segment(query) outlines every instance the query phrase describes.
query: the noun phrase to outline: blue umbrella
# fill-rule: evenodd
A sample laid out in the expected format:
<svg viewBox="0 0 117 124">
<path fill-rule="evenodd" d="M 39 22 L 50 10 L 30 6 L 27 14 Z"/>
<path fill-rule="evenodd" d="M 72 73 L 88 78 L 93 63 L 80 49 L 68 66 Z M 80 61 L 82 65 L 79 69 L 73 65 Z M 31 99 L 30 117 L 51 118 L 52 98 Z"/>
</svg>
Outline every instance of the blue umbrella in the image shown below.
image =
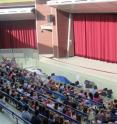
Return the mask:
<svg viewBox="0 0 117 124">
<path fill-rule="evenodd" d="M 52 76 L 52 80 L 56 82 L 66 84 L 70 84 L 72 82 L 66 78 L 67 77 L 61 76 Z"/>
</svg>

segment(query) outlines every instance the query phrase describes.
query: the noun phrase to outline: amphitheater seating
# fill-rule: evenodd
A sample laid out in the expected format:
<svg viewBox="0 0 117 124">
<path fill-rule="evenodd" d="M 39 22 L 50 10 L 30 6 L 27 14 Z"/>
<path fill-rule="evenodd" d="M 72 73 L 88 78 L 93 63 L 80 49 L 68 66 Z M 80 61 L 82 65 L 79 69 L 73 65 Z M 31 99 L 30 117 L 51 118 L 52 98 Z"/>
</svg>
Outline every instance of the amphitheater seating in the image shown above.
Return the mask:
<svg viewBox="0 0 117 124">
<path fill-rule="evenodd" d="M 34 72 L 32 73 L 26 70 L 10 66 L 3 64 L 4 65 L 0 70 L 0 95 L 5 97 L 5 101 L 8 103 L 12 102 L 15 106 L 17 109 L 22 110 L 25 106 L 29 106 L 29 109 L 30 113 L 34 114 L 34 113 L 37 109 L 40 111 L 39 116 L 41 118 L 45 118 L 41 120 L 43 121 L 46 117 L 47 120 L 51 122 L 55 120 L 50 117 L 51 114 L 59 116 L 61 116 L 66 120 L 75 124 L 79 124 L 86 121 L 91 123 L 94 119 L 96 122 L 96 118 L 104 123 L 108 121 L 112 121 L 113 122 L 117 120 L 117 115 L 116 117 L 117 109 L 116 111 L 117 105 L 117 101 L 115 100 L 111 102 L 113 103 L 109 102 L 108 104 L 112 104 L 112 107 L 109 112 L 110 116 L 110 117 L 105 120 L 101 120 L 100 114 L 104 113 L 108 114 L 108 111 L 104 110 L 106 108 L 106 104 L 100 96 L 101 96 L 98 92 L 98 90 L 94 83 L 90 81 L 86 80 L 85 83 L 87 85 L 86 88 L 94 88 L 95 90 L 93 91 L 96 91 L 92 93 L 91 94 L 92 90 L 86 91 L 80 88 L 73 86 L 69 84 L 65 85 L 59 83 L 59 84 L 51 79 L 51 77 L 47 78 L 44 79 L 47 81 L 42 81 L 40 76 L 39 76 Z M 95 117 L 93 119 L 91 116 L 91 120 L 89 115 L 93 113 L 96 113 L 92 115 Z M 111 90 L 106 90 L 109 91 L 108 95 L 109 95 L 113 94 Z M 74 91 L 77 90 L 77 92 Z"/>
<path fill-rule="evenodd" d="M 17 121 L 21 121 L 26 124 L 31 124 L 31 123 L 25 120 L 18 115 L 14 112 L 8 108 L 4 105 L 0 103 L 0 108 L 3 108 L 1 109 L 6 111 L 4 112 L 10 113 L 8 114 L 12 115 L 12 117 L 16 119 L 17 123 L 19 122 Z"/>
</svg>

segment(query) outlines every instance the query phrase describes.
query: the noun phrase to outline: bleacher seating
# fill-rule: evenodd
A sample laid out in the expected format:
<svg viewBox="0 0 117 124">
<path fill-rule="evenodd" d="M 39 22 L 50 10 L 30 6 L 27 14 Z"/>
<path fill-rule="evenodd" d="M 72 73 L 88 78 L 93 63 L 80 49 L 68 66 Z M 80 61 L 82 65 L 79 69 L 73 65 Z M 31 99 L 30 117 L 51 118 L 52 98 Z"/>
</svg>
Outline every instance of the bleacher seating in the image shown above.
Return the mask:
<svg viewBox="0 0 117 124">
<path fill-rule="evenodd" d="M 6 62 L 2 62 L 0 72 L 0 96 L 4 96 L 5 100 L 7 103 L 11 103 L 11 102 L 16 105 L 15 107 L 20 111 L 22 111 L 26 105 L 27 106 L 29 107 L 29 111 L 33 116 L 35 112 L 35 111 L 39 110 L 39 118 L 44 118 L 41 120 L 43 124 L 43 120 L 47 119 L 49 123 L 50 122 L 53 122 L 58 117 L 62 117 L 64 121 L 67 120 L 72 123 L 77 124 L 96 121 L 96 119 L 102 121 L 103 123 L 111 121 L 114 122 L 117 120 L 116 112 L 117 102 L 115 99 L 113 103 L 109 102 L 108 104 L 103 100 L 102 95 L 98 93 L 98 89 L 93 82 L 87 80 L 85 81 L 86 87 L 90 90 L 85 90 L 74 85 L 73 87 L 71 84 L 61 84 L 54 81 L 53 81 L 51 77 L 46 78 L 48 77 L 45 76 L 45 80 L 41 80 L 41 75 L 37 75 L 35 72 L 31 72 L 24 69 L 18 68 L 10 63 L 6 60 L 3 60 Z M 114 108 L 109 110 L 111 115 L 110 116 L 110 117 L 105 120 L 100 120 L 100 116 L 98 116 L 102 113 L 106 113 L 107 115 L 108 111 L 103 110 L 108 107 L 107 106 L 109 103 Z M 106 90 L 110 92 L 109 93 L 107 92 L 108 96 L 109 95 L 113 94 L 111 90 Z M 53 116 L 57 114 L 57 117 Z"/>
</svg>

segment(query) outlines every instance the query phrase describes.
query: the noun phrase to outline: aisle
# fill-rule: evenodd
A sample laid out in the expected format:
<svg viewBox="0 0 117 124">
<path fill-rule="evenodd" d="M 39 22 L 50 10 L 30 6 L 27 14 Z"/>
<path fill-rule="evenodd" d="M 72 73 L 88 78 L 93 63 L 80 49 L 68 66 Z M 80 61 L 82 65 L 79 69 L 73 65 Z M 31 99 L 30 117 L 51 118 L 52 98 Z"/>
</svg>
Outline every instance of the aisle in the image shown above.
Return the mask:
<svg viewBox="0 0 117 124">
<path fill-rule="evenodd" d="M 17 123 L 15 118 L 13 118 L 13 116 L 6 112 L 0 112 L 0 124 L 16 124 Z M 15 109 L 15 108 L 10 105 L 8 105 L 6 106 L 10 109 L 11 107 L 11 110 L 18 114 L 19 116 L 20 114 L 20 112 Z M 17 124 L 23 124 L 23 123 L 18 121 L 19 123 Z"/>
<path fill-rule="evenodd" d="M 10 114 L 2 113 L 0 111 L 0 124 L 16 124 L 16 121 L 12 118 L 8 115 Z"/>
</svg>

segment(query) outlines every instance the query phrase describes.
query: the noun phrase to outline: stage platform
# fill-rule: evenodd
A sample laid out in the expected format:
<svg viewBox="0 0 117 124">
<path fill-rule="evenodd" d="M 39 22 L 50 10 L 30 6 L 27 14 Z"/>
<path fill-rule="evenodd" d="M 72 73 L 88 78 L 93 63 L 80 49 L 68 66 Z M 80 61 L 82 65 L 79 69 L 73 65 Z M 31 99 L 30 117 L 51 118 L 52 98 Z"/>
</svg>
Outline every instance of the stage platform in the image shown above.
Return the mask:
<svg viewBox="0 0 117 124">
<path fill-rule="evenodd" d="M 114 93 L 114 97 L 116 97 L 117 99 L 117 90 L 116 92 L 117 84 L 117 64 L 104 62 L 102 61 L 88 59 L 80 57 L 74 57 L 58 59 L 57 58 L 53 58 L 52 55 L 40 55 L 39 60 L 39 67 L 43 69 L 45 72 L 49 74 L 54 72 L 59 75 L 63 75 L 68 77 L 72 82 L 77 81 L 75 80 L 79 79 L 81 83 L 85 83 L 83 82 L 87 79 L 93 81 L 97 84 L 99 88 L 104 88 L 106 87 L 110 89 L 113 89 Z"/>
<path fill-rule="evenodd" d="M 112 80 L 116 81 L 117 79 L 117 64 L 104 62 L 101 61 L 88 59 L 80 57 L 70 57 L 72 58 L 58 59 L 53 59 L 60 62 L 65 63 L 68 65 L 73 66 L 77 68 L 79 68 L 77 69 L 83 73 L 86 73 L 87 75 L 87 73 L 92 75 L 93 76 L 97 76 L 97 75 L 102 78 L 104 77 L 105 78 L 106 76 L 106 79 L 111 80 Z"/>
</svg>

